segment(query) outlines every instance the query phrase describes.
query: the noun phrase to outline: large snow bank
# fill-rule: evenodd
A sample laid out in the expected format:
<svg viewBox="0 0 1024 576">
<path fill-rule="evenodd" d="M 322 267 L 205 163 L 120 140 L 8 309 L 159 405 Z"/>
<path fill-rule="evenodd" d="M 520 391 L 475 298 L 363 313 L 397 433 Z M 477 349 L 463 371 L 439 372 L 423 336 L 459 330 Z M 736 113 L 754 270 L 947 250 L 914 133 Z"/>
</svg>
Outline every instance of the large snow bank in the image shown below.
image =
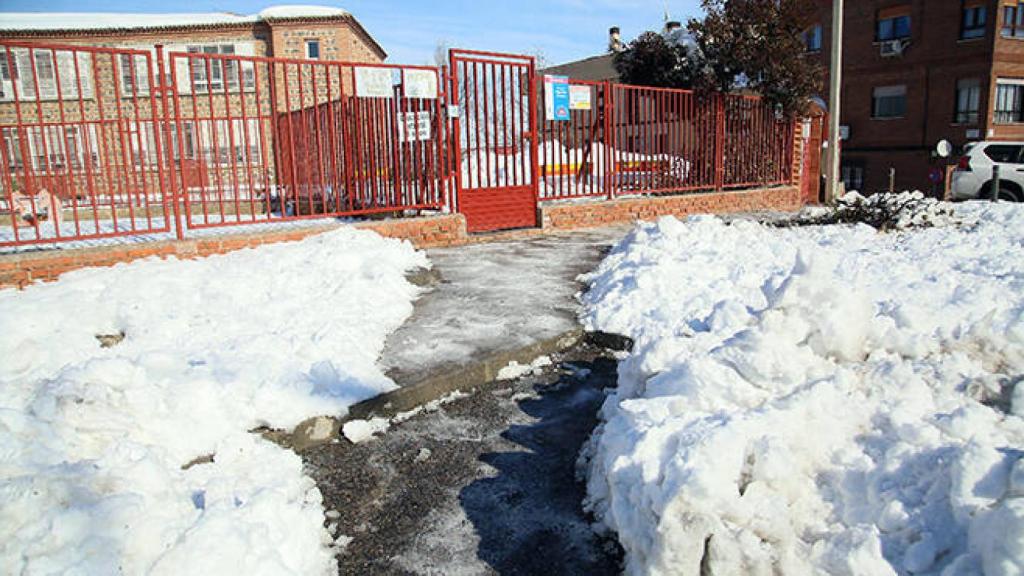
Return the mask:
<svg viewBox="0 0 1024 576">
<path fill-rule="evenodd" d="M 293 243 L 271 245 L 193 261 L 151 260 L 68 273 L 56 283 L 0 292 L 0 529 L 0 573 L 309 574 L 332 573 L 335 568 L 317 488 L 303 472 L 300 457 L 246 431 L 262 425 L 286 429 L 315 414 L 342 414 L 349 404 L 395 387 L 374 364 L 388 334 L 410 314 L 417 289 L 404 280 L 404 270 L 427 263 L 409 244 L 348 228 Z M 101 348 L 96 336 L 122 333 L 125 340 L 111 348 Z"/>
<path fill-rule="evenodd" d="M 602 407 L 602 423 L 581 455 L 581 469 L 589 474 L 587 504 L 605 527 L 615 531 L 627 554 L 627 572 L 634 574 L 901 574 L 1021 574 L 1024 561 L 1024 386 L 1017 385 L 1024 371 L 1024 211 L 1018 205 L 978 203 L 955 207 L 957 224 L 884 235 L 865 225 L 777 229 L 739 220 L 730 226 L 711 216 L 638 225 L 590 276 L 584 316 L 586 327 L 628 335 L 637 341 L 632 354 L 619 365 L 619 386 Z"/>
</svg>

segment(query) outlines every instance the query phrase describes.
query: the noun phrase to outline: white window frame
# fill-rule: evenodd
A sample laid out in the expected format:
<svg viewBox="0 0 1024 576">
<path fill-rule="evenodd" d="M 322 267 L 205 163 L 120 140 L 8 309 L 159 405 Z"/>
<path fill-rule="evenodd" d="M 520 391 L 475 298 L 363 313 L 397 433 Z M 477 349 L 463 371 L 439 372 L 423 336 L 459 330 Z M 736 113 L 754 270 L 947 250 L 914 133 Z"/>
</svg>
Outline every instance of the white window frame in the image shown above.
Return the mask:
<svg viewBox="0 0 1024 576">
<path fill-rule="evenodd" d="M 19 130 L 13 127 L 3 129 L 2 139 L 7 150 L 7 162 L 14 161 L 14 165 L 7 168 L 14 170 L 24 170 L 24 160 L 19 136 L 20 132 L 27 136 L 26 146 L 33 172 L 44 173 L 51 171 L 82 173 L 87 169 L 86 160 L 88 151 L 89 167 L 94 170 L 100 168 L 99 143 L 97 127 L 91 123 L 83 125 L 54 125 L 46 126 L 44 131 L 40 126 L 29 126 Z M 69 153 L 71 157 L 70 167 L 67 159 Z"/>
<path fill-rule="evenodd" d="M 234 165 L 244 168 L 248 157 L 248 166 L 262 165 L 262 150 L 258 118 L 232 118 L 229 126 L 227 119 L 205 120 L 197 120 L 198 142 L 198 157 L 209 166 L 230 167 Z M 234 141 L 234 158 L 232 161 L 231 150 L 232 136 Z M 248 124 L 248 144 L 243 146 L 246 136 L 245 130 Z M 214 147 L 214 130 L 216 134 L 216 151 Z"/>
<path fill-rule="evenodd" d="M 907 105 L 907 89 L 906 85 L 892 85 L 890 86 L 881 86 L 873 88 L 872 95 L 871 119 L 900 119 L 906 117 Z M 899 114 L 887 115 L 879 115 L 879 101 L 883 99 L 893 99 L 896 98 L 903 98 L 903 110 Z"/>
<path fill-rule="evenodd" d="M 53 50 L 41 48 L 32 49 L 16 47 L 0 50 L 0 60 L 3 64 L 0 68 L 0 102 L 14 102 L 16 91 L 18 102 L 45 101 L 58 101 L 57 88 L 58 74 L 60 78 L 60 99 L 65 100 L 77 99 L 79 95 L 79 80 L 81 84 L 82 99 L 93 99 L 92 54 L 79 51 L 57 50 L 55 70 Z M 78 59 L 78 79 L 75 74 L 75 54 Z M 8 49 L 13 65 L 13 69 L 8 65 Z M 42 89 L 37 94 L 36 85 L 36 77 Z M 34 56 L 34 66 L 30 54 Z"/>
<path fill-rule="evenodd" d="M 317 60 L 322 59 L 322 41 L 318 38 L 310 38 L 304 40 L 304 51 L 306 59 Z M 312 45 L 316 46 L 317 55 L 312 57 L 310 49 Z"/>
<path fill-rule="evenodd" d="M 1024 79 L 1006 78 L 997 78 L 995 96 L 995 104 L 993 107 L 993 122 L 996 124 L 1018 124 L 1024 122 Z M 1000 115 L 1015 114 L 1016 118 L 1008 120 L 1000 118 Z M 1011 104 L 1011 109 L 1000 109 L 1002 105 Z M 1017 103 L 1010 103 L 1014 98 Z"/>
<path fill-rule="evenodd" d="M 230 93 L 239 92 L 238 71 L 237 66 L 241 65 L 242 87 L 245 92 L 255 91 L 255 66 L 252 61 L 240 60 L 231 60 L 225 61 L 216 59 L 190 58 L 184 61 L 185 83 L 189 90 L 194 89 L 197 94 L 222 93 L 226 90 Z M 187 45 L 184 51 L 191 53 L 217 54 L 251 56 L 255 53 L 251 43 Z M 210 78 L 207 82 L 207 60 L 210 68 Z M 179 90 L 182 81 L 179 77 Z"/>
</svg>

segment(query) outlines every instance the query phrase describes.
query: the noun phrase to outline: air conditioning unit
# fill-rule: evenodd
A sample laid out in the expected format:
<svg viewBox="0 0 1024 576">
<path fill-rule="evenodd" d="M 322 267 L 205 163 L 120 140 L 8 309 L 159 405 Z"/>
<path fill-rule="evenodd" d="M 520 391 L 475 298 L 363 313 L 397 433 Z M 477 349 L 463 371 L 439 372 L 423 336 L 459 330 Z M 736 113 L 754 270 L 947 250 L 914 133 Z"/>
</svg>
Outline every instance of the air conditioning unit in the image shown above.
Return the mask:
<svg viewBox="0 0 1024 576">
<path fill-rule="evenodd" d="M 880 45 L 880 53 L 882 57 L 891 57 L 902 56 L 906 46 L 903 40 L 898 39 L 896 40 L 883 41 Z"/>
</svg>

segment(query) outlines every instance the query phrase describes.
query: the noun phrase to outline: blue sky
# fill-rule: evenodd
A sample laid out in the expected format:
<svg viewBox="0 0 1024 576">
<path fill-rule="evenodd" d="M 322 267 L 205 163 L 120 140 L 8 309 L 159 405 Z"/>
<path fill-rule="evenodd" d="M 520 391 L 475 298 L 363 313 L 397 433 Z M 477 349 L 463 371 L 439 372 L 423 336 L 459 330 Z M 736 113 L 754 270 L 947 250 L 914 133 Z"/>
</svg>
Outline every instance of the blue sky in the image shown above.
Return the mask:
<svg viewBox="0 0 1024 576">
<path fill-rule="evenodd" d="M 700 13 L 698 0 L 598 0 L 347 0 L 336 5 L 351 12 L 382 45 L 389 54 L 389 62 L 421 64 L 431 61 L 435 46 L 442 40 L 453 47 L 543 54 L 548 64 L 557 64 L 605 51 L 608 27 L 618 25 L 627 41 L 643 30 L 661 28 L 666 4 L 672 19 L 684 21 Z M 227 11 L 245 14 L 255 13 L 269 4 L 284 3 L 279 0 L 260 2 L 248 0 L 175 1 L 139 0 L 0 0 L 0 10 L 26 12 L 34 11 L 171 12 L 206 12 Z M 315 4 L 323 2 L 297 0 L 292 3 Z"/>
</svg>

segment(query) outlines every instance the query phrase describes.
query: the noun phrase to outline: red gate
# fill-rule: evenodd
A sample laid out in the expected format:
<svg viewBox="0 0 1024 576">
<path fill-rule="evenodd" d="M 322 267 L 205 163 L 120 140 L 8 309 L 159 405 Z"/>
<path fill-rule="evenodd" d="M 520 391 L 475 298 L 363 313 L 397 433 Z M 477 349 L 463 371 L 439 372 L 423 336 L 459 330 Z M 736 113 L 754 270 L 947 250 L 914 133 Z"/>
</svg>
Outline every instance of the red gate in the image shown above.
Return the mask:
<svg viewBox="0 0 1024 576">
<path fill-rule="evenodd" d="M 537 140 L 535 65 L 533 57 L 498 53 L 453 49 L 450 53 L 452 81 L 452 103 L 459 108 L 454 127 L 459 151 L 457 155 L 458 209 L 466 218 L 468 231 L 476 232 L 537 226 L 537 157 L 535 144 Z"/>
</svg>

